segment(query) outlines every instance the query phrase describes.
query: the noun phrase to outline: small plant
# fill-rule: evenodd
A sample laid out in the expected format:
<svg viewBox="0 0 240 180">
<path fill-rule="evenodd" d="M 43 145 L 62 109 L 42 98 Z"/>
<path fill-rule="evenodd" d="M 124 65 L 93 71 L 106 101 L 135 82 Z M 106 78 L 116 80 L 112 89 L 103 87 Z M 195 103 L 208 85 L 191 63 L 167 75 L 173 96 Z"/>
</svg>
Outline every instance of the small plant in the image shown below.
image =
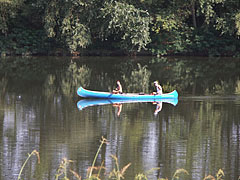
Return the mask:
<svg viewBox="0 0 240 180">
<path fill-rule="evenodd" d="M 124 174 L 125 172 L 131 164 L 132 163 L 130 163 L 125 166 L 120 170 L 119 166 L 118 159 L 116 156 L 112 155 L 110 156 L 115 160 L 115 164 L 116 166 L 110 174 L 109 177 L 111 178 L 118 179 L 116 180 L 124 179 Z"/>
<path fill-rule="evenodd" d="M 184 169 L 177 169 L 174 174 L 173 177 L 173 179 L 179 179 L 179 174 L 183 174 L 182 173 L 189 175 L 189 173 Z"/>
<path fill-rule="evenodd" d="M 100 141 L 101 143 L 97 151 L 93 161 L 92 166 L 88 168 L 87 178 L 84 180 L 101 180 L 100 176 L 102 168 L 103 169 L 105 169 L 103 161 L 99 167 L 95 167 L 96 160 L 98 156 L 103 145 L 103 144 L 107 144 L 107 140 L 103 136 Z M 55 180 L 61 179 L 62 180 L 70 180 L 67 176 L 68 169 L 78 180 L 82 180 L 81 176 L 77 173 L 68 168 L 69 164 L 73 162 L 72 160 L 68 160 L 67 158 L 63 158 L 55 175 Z M 124 177 L 126 170 L 130 167 L 131 163 L 126 164 L 121 170 L 119 164 L 117 156 L 111 155 L 111 157 L 115 162 L 115 166 L 114 168 L 110 173 L 108 177 L 105 175 L 103 179 L 109 180 L 113 179 L 116 180 L 120 180 L 124 179 Z M 173 175 L 170 179 L 173 180 L 185 179 L 190 179 L 188 171 L 184 169 L 177 169 Z M 28 154 L 28 156 L 22 166 L 18 176 L 18 180 L 20 180 L 24 168 L 31 156 L 36 155 L 38 159 L 38 163 L 40 163 L 40 158 L 39 153 L 37 150 L 33 150 L 31 154 Z M 134 178 L 134 180 L 151 180 L 146 176 L 151 173 L 155 170 L 159 170 L 161 168 L 152 168 L 146 172 L 137 174 Z M 215 177 L 211 175 L 207 175 L 203 180 L 223 180 L 225 175 L 222 169 L 219 169 L 215 176 Z M 158 178 L 158 180 L 168 180 L 167 176 L 166 178 Z M 93 174 L 93 170 L 97 170 L 98 172 L 97 174 Z M 240 176 L 239 175 L 238 180 L 240 180 Z M 189 177 L 184 176 L 182 175 L 186 175 Z"/>
<path fill-rule="evenodd" d="M 57 171 L 57 174 L 55 176 L 55 180 L 58 180 L 59 177 L 63 175 L 65 176 L 61 179 L 64 180 L 69 180 L 69 178 L 67 178 L 67 168 L 70 162 L 74 162 L 72 160 L 68 160 L 65 158 L 63 158 L 61 162 Z"/>
<path fill-rule="evenodd" d="M 148 180 L 147 175 L 152 173 L 152 171 L 161 169 L 159 168 L 153 168 L 149 170 L 145 173 L 140 173 L 135 176 L 134 180 Z"/>
<path fill-rule="evenodd" d="M 100 141 L 101 143 L 94 158 L 92 165 L 90 168 L 88 178 L 91 179 L 92 177 L 92 175 L 93 169 L 97 169 L 95 167 L 96 160 L 101 149 L 103 145 L 103 144 L 107 144 L 107 138 L 106 140 L 103 136 L 102 139 Z M 101 165 L 100 170 L 101 172 L 102 167 Z"/>
<path fill-rule="evenodd" d="M 140 173 L 136 175 L 134 179 L 135 180 L 148 180 L 147 176 L 145 174 L 141 173 Z"/>
<path fill-rule="evenodd" d="M 96 174 L 94 174 L 90 176 L 88 175 L 88 179 L 86 180 L 100 180 L 99 176 L 100 176 L 102 168 L 103 169 L 105 169 L 104 165 L 103 167 L 104 162 L 104 160 L 101 164 L 101 166 L 89 167 L 87 171 L 88 173 L 87 174 L 89 174 L 89 172 L 91 169 L 98 170 L 98 173 Z"/>
<path fill-rule="evenodd" d="M 21 168 L 18 176 L 18 180 L 20 180 L 21 176 L 22 173 L 24 168 L 31 156 L 36 155 L 38 159 L 38 163 L 40 164 L 40 159 L 39 152 L 37 150 L 33 150 L 31 154 L 28 154 L 28 157 L 25 161 Z"/>
<path fill-rule="evenodd" d="M 223 178 L 225 175 L 222 169 L 219 169 L 216 175 L 216 179 L 214 176 L 210 175 L 206 176 L 203 180 L 223 180 Z"/>
</svg>

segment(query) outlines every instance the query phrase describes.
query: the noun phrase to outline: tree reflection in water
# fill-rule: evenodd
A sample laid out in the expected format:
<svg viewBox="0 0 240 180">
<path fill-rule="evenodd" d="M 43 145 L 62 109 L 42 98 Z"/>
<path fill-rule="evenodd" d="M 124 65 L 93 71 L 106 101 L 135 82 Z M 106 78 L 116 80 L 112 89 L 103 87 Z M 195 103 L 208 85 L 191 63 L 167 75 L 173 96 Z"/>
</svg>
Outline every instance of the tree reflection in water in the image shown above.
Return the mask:
<svg viewBox="0 0 240 180">
<path fill-rule="evenodd" d="M 125 83 L 125 88 L 127 91 L 128 92 L 141 92 L 148 93 L 149 91 L 149 80 L 151 75 L 151 71 L 147 69 L 147 66 L 143 66 L 143 68 L 139 63 L 137 64 L 138 68 L 137 69 L 133 69 L 129 74 L 124 74 L 122 77 Z"/>
<path fill-rule="evenodd" d="M 177 168 L 185 168 L 193 179 L 202 179 L 207 174 L 214 174 L 219 168 L 223 168 L 226 173 L 226 180 L 237 179 L 239 175 L 240 121 L 239 96 L 233 93 L 239 93 L 240 66 L 239 60 L 200 59 L 174 58 L 152 58 L 145 60 L 139 59 L 131 60 L 127 63 L 121 59 L 117 61 L 112 60 L 106 61 L 100 60 L 92 62 L 89 58 L 82 57 L 71 62 L 70 59 L 51 61 L 47 58 L 18 58 L 1 61 L 0 68 L 0 121 L 1 165 L 1 171 L 0 178 L 13 179 L 18 172 L 26 155 L 34 149 L 40 150 L 41 164 L 37 168 L 34 160 L 27 166 L 23 176 L 24 180 L 32 177 L 39 179 L 52 178 L 61 159 L 66 157 L 75 161 L 72 166 L 73 170 L 77 172 L 84 177 L 86 170 L 90 165 L 98 147 L 98 141 L 102 135 L 106 136 L 110 144 L 103 148 L 97 161 L 98 165 L 104 159 L 106 168 L 113 169 L 114 164 L 109 156 L 113 154 L 118 156 L 120 165 L 130 162 L 134 164 L 127 170 L 126 178 L 132 177 L 138 173 L 159 166 L 160 170 L 152 175 L 152 179 L 159 177 L 170 177 Z M 177 107 L 170 107 L 166 104 L 162 109 L 160 115 L 155 117 L 153 113 L 156 109 L 151 103 L 123 104 L 120 117 L 116 118 L 112 105 L 93 107 L 80 112 L 76 107 L 76 101 L 73 97 L 79 98 L 76 94 L 76 90 L 80 85 L 89 86 L 94 89 L 109 89 L 119 77 L 126 79 L 125 88 L 133 84 L 131 91 L 147 91 L 142 85 L 141 89 L 136 89 L 142 83 L 134 83 L 138 80 L 148 85 L 148 89 L 151 91 L 153 80 L 160 80 L 165 93 L 172 88 L 179 90 L 180 99 Z M 216 92 L 222 96 L 213 96 Z M 143 76 L 148 77 L 142 81 Z M 20 95 L 22 99 L 16 99 Z"/>
</svg>

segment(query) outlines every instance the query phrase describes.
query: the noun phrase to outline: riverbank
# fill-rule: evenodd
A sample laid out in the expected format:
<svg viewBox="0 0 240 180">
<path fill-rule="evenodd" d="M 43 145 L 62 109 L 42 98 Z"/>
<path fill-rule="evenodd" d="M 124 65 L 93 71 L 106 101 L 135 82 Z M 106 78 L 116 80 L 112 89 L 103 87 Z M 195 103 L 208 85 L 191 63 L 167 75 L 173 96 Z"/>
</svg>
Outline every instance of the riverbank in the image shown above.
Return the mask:
<svg viewBox="0 0 240 180">
<path fill-rule="evenodd" d="M 149 51 L 143 51 L 139 52 L 135 51 L 129 52 L 122 50 L 108 50 L 104 49 L 92 50 L 82 50 L 70 52 L 65 49 L 64 49 L 59 48 L 54 50 L 43 52 L 33 52 L 31 51 L 17 52 L 10 50 L 4 50 L 0 51 L 0 57 L 13 56 L 24 56 L 22 57 L 29 56 L 67 56 L 71 57 L 88 56 L 154 56 L 160 57 L 165 56 L 163 57 L 172 56 L 185 56 L 206 57 L 240 57 L 240 56 L 239 52 L 231 52 L 222 54 L 216 53 L 218 54 L 210 54 L 207 52 L 197 52 L 177 53 L 172 53 L 170 52 L 166 54 L 155 54 Z"/>
</svg>

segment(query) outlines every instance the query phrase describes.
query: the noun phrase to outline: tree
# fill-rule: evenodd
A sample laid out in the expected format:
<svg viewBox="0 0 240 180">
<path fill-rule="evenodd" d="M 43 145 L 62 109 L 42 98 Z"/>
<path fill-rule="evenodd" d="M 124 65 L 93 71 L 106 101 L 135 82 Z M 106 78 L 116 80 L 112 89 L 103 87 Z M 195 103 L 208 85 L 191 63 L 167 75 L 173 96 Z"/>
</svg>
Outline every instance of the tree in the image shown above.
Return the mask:
<svg viewBox="0 0 240 180">
<path fill-rule="evenodd" d="M 54 38 L 58 43 L 62 43 L 68 47 L 70 51 L 75 51 L 79 47 L 83 48 L 91 43 L 91 37 L 90 30 L 87 24 L 88 20 L 84 20 L 86 16 L 85 8 L 92 5 L 90 3 L 86 3 L 82 1 L 75 0 L 65 1 L 50 0 L 50 2 L 45 6 L 47 6 L 44 17 L 45 22 L 44 26 L 48 34 L 48 36 Z"/>
<path fill-rule="evenodd" d="M 137 9 L 133 6 L 126 3 L 114 2 L 110 2 L 106 1 L 103 3 L 95 1 L 82 1 L 76 0 L 62 1 L 50 0 L 45 11 L 45 29 L 47 30 L 49 37 L 53 37 L 62 42 L 71 50 L 75 51 L 78 48 L 84 48 L 88 45 L 91 44 L 92 38 L 99 38 L 103 41 L 113 34 L 120 43 L 122 49 L 133 49 L 136 47 L 139 51 L 150 42 L 149 25 L 151 21 L 147 12 L 142 10 Z M 99 20 L 97 23 L 95 19 Z"/>
<path fill-rule="evenodd" d="M 106 2 L 101 10 L 103 15 L 102 16 L 105 21 L 103 28 L 103 36 L 106 40 L 110 35 L 115 35 L 115 39 L 120 40 L 121 45 L 119 46 L 123 49 L 133 50 L 136 48 L 139 52 L 143 48 L 149 43 L 151 42 L 150 35 L 150 31 L 149 27 L 150 27 L 151 20 L 147 11 L 141 10 L 136 8 L 132 5 L 125 3 L 115 1 L 111 2 Z"/>
<path fill-rule="evenodd" d="M 16 16 L 17 12 L 20 8 L 24 0 L 14 0 L 16 1 L 8 0 L 0 0 L 0 33 L 3 33 L 6 37 L 8 30 L 9 23 L 8 25 L 8 23 L 10 18 L 14 18 Z"/>
</svg>

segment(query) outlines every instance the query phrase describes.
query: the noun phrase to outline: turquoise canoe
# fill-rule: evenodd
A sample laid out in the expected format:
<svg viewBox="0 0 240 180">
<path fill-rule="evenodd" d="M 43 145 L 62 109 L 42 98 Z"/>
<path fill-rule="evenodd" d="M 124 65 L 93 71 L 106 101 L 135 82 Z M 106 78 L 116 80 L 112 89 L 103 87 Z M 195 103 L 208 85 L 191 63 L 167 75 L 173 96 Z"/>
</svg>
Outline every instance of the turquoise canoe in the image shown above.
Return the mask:
<svg viewBox="0 0 240 180">
<path fill-rule="evenodd" d="M 171 104 L 175 106 L 178 104 L 178 99 L 176 98 L 173 98 L 169 99 L 163 99 L 154 101 L 152 100 L 140 100 L 134 99 L 136 100 L 131 100 L 113 99 L 86 99 L 78 101 L 77 106 L 79 110 L 81 110 L 87 107 L 100 105 L 117 104 L 134 103 L 166 103 Z"/>
<path fill-rule="evenodd" d="M 129 93 L 115 94 L 108 92 L 103 92 L 97 91 L 87 90 L 82 87 L 80 87 L 79 89 L 78 87 L 77 94 L 81 97 L 88 98 L 92 98 L 109 99 L 122 99 L 126 100 L 128 99 L 132 100 L 136 99 L 147 100 L 164 99 L 167 99 L 178 98 L 178 94 L 176 90 L 173 91 L 169 93 L 165 93 L 161 95 L 141 94 L 143 93 L 137 94 L 139 93 Z"/>
</svg>

